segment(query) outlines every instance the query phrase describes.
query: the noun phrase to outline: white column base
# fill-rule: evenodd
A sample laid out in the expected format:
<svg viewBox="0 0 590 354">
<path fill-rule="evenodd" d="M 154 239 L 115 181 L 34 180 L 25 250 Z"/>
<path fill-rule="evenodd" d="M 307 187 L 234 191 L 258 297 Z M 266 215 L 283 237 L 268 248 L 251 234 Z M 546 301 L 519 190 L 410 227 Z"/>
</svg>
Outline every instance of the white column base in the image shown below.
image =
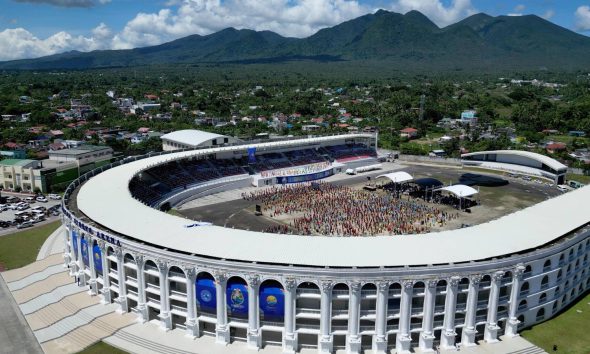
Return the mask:
<svg viewBox="0 0 590 354">
<path fill-rule="evenodd" d="M 145 303 L 139 303 L 137 307 L 137 312 L 138 318 L 137 318 L 139 323 L 144 323 L 149 320 L 148 308 Z"/>
<path fill-rule="evenodd" d="M 372 349 L 375 354 L 383 354 L 387 353 L 387 337 L 380 337 L 376 335 L 373 338 Z"/>
<path fill-rule="evenodd" d="M 321 353 L 332 353 L 333 349 L 333 337 L 331 336 L 321 337 L 320 335 L 318 346 L 318 352 Z"/>
<path fill-rule="evenodd" d="M 454 349 L 456 348 L 455 343 L 456 332 L 452 331 L 447 331 L 449 332 L 443 332 L 441 335 L 441 348 L 444 349 Z"/>
<path fill-rule="evenodd" d="M 411 351 L 411 339 L 408 335 L 402 336 L 403 335 L 400 335 L 396 336 L 396 345 L 395 349 L 396 353 L 401 354 L 409 354 Z"/>
<path fill-rule="evenodd" d="M 104 304 L 109 304 L 112 302 L 110 290 L 109 288 L 104 288 L 100 291 L 102 295 L 101 303 Z"/>
<path fill-rule="evenodd" d="M 87 284 L 86 275 L 84 271 L 82 269 L 80 272 L 79 270 L 77 274 L 79 281 L 79 286 L 86 286 Z"/>
<path fill-rule="evenodd" d="M 434 342 L 435 336 L 431 334 L 428 334 L 423 332 L 420 334 L 419 341 L 419 347 L 422 353 L 423 352 L 434 352 L 433 344 Z"/>
<path fill-rule="evenodd" d="M 229 326 L 225 325 L 222 326 L 218 325 L 216 327 L 215 333 L 216 331 L 216 337 L 215 342 L 218 344 L 226 345 L 230 343 L 230 335 Z"/>
<path fill-rule="evenodd" d="M 283 340 L 283 353 L 286 354 L 294 354 L 298 349 L 298 340 L 297 333 L 286 333 Z"/>
<path fill-rule="evenodd" d="M 360 354 L 361 350 L 361 337 L 357 335 L 358 336 L 348 336 L 347 341 L 347 354 Z"/>
<path fill-rule="evenodd" d="M 163 331 L 168 331 L 172 329 L 172 317 L 170 313 L 171 312 L 164 311 L 166 312 L 161 312 L 158 316 L 160 319 L 160 329 L 165 330 Z"/>
<path fill-rule="evenodd" d="M 198 337 L 200 336 L 199 329 L 199 324 L 197 320 L 195 319 L 190 319 L 185 322 L 186 328 L 186 336 L 193 339 Z"/>
<path fill-rule="evenodd" d="M 493 343 L 498 342 L 498 330 L 501 328 L 494 324 L 487 324 L 485 328 L 484 335 L 484 340 L 488 343 Z"/>
<path fill-rule="evenodd" d="M 259 350 L 261 346 L 261 339 L 260 330 L 248 330 L 247 335 L 247 348 L 255 350 Z"/>
<path fill-rule="evenodd" d="M 117 312 L 120 313 L 127 313 L 128 311 L 128 303 L 126 297 L 127 296 L 120 296 L 116 299 L 116 303 L 118 304 Z"/>
<path fill-rule="evenodd" d="M 515 337 L 520 335 L 517 333 L 520 322 L 518 319 L 514 318 L 513 319 L 509 319 L 506 324 L 505 332 L 505 336 L 510 337 Z"/>
<path fill-rule="evenodd" d="M 462 332 L 462 336 L 461 345 L 465 347 L 476 346 L 475 339 L 476 335 L 478 332 L 474 329 L 464 329 Z"/>
<path fill-rule="evenodd" d="M 75 261 L 71 261 L 69 264 L 69 275 L 73 277 L 74 276 L 78 273 L 77 266 Z"/>
<path fill-rule="evenodd" d="M 97 283 L 96 279 L 90 279 L 88 282 L 89 287 L 90 287 L 89 291 L 89 295 L 94 296 L 98 295 Z"/>
</svg>

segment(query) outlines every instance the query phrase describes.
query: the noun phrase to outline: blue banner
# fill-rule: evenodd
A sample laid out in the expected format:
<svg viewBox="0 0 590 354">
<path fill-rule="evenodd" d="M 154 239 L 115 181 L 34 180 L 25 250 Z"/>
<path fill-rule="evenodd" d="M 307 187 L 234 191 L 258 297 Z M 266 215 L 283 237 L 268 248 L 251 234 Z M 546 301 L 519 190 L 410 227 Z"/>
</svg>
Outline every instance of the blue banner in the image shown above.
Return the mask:
<svg viewBox="0 0 590 354">
<path fill-rule="evenodd" d="M 72 236 L 72 248 L 76 257 L 78 256 L 78 250 L 77 237 L 77 233 L 74 231 L 71 232 Z"/>
<path fill-rule="evenodd" d="M 276 177 L 276 184 L 299 183 L 306 182 L 325 178 L 333 175 L 333 168 L 328 170 L 319 172 L 311 174 L 292 176 L 282 176 Z"/>
<path fill-rule="evenodd" d="M 248 311 L 248 295 L 247 286 L 243 284 L 239 283 L 233 283 L 231 282 L 227 284 L 226 293 L 226 299 L 229 311 L 233 314 L 243 315 L 247 315 Z"/>
<path fill-rule="evenodd" d="M 196 281 L 196 299 L 200 306 L 201 310 L 204 310 L 208 312 L 216 312 L 216 293 L 215 284 L 213 279 L 201 278 Z"/>
<path fill-rule="evenodd" d="M 255 152 L 256 154 L 256 147 L 251 147 L 247 148 L 248 155 L 248 159 L 249 163 L 255 163 L 256 161 Z"/>
<path fill-rule="evenodd" d="M 93 256 L 95 268 L 96 272 L 101 275 L 103 274 L 102 261 L 102 256 L 100 248 L 98 245 L 94 245 L 93 250 Z"/>
<path fill-rule="evenodd" d="M 88 245 L 86 239 L 83 238 L 81 241 L 81 251 L 83 263 L 85 266 L 89 266 L 89 262 Z"/>
<path fill-rule="evenodd" d="M 263 316 L 262 318 L 268 320 L 282 320 L 284 316 L 284 293 L 282 288 L 277 286 L 267 286 L 263 285 L 260 289 L 259 296 L 259 301 L 261 312 Z"/>
</svg>

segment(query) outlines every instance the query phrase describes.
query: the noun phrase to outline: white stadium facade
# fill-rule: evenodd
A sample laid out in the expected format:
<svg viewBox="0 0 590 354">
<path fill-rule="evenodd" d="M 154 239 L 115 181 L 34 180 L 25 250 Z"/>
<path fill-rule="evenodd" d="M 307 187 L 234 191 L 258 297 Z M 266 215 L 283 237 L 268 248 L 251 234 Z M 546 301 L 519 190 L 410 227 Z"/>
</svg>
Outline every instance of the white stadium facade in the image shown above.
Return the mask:
<svg viewBox="0 0 590 354">
<path fill-rule="evenodd" d="M 305 348 L 316 348 L 322 354 L 342 350 L 355 354 L 363 351 L 407 353 L 416 348 L 431 352 L 437 347 L 472 346 L 482 340 L 491 343 L 516 336 L 521 329 L 548 319 L 589 290 L 590 214 L 579 206 L 590 200 L 590 187 L 582 188 L 492 221 L 467 228 L 421 235 L 360 237 L 338 237 L 282 235 L 231 229 L 192 221 L 158 211 L 162 199 L 173 204 L 205 194 L 252 184 L 252 176 L 239 163 L 260 161 L 280 167 L 282 159 L 314 163 L 322 156 L 332 156 L 334 165 L 347 167 L 376 163 L 375 136 L 367 134 L 346 135 L 166 153 L 132 158 L 88 173 L 70 185 L 63 199 L 63 222 L 66 228 L 64 257 L 72 275 L 80 278 L 80 286 L 89 286 L 91 294 L 101 296 L 105 303 L 117 303 L 121 312 L 134 312 L 141 322 L 157 320 L 163 329 L 183 328 L 191 338 L 210 334 L 221 345 L 243 340 L 253 349 L 282 345 L 283 353 L 293 353 Z M 321 178 L 332 173 L 323 170 L 287 180 L 272 181 L 268 183 L 288 183 Z M 165 189 L 152 177 L 162 178 L 164 168 L 174 172 Z M 205 169 L 215 164 L 215 174 Z"/>
</svg>

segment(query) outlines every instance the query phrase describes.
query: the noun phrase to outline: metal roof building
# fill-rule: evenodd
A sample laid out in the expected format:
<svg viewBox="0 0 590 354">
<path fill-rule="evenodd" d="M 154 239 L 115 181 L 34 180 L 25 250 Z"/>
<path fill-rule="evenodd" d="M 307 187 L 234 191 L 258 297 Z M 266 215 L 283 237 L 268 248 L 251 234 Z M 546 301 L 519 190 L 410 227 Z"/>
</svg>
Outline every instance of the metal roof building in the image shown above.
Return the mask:
<svg viewBox="0 0 590 354">
<path fill-rule="evenodd" d="M 162 136 L 161 137 L 164 152 L 165 151 L 202 147 L 213 147 L 228 144 L 233 144 L 240 141 L 239 139 L 232 137 L 204 131 L 188 129 L 190 130 L 182 130 L 169 133 Z"/>
</svg>

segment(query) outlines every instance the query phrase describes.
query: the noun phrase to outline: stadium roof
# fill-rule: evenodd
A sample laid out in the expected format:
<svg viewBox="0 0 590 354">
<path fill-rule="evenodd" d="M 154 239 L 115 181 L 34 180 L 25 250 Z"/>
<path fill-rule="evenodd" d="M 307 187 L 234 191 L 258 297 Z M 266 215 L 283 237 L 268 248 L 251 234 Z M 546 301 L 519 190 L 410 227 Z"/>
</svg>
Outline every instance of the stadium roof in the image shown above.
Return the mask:
<svg viewBox="0 0 590 354">
<path fill-rule="evenodd" d="M 463 158 L 469 156 L 473 156 L 485 154 L 504 154 L 511 155 L 520 156 L 532 159 L 542 163 L 557 171 L 567 169 L 567 166 L 552 158 L 547 156 L 532 152 L 519 150 L 497 150 L 493 151 L 486 151 L 474 152 L 460 155 Z"/>
<path fill-rule="evenodd" d="M 382 175 L 377 176 L 377 178 L 386 178 L 390 180 L 395 183 L 402 183 L 410 181 L 414 180 L 413 179 L 413 177 L 408 173 L 404 171 L 399 171 L 397 172 L 389 173 Z"/>
<path fill-rule="evenodd" d="M 77 198 L 78 208 L 89 218 L 115 232 L 164 248 L 224 259 L 300 265 L 362 267 L 396 266 L 457 263 L 490 258 L 540 247 L 576 229 L 590 221 L 590 216 L 584 208 L 575 207 L 590 200 L 590 186 L 581 188 L 489 222 L 461 229 L 419 235 L 360 237 L 339 237 L 283 235 L 224 228 L 219 226 L 200 226 L 190 227 L 194 222 L 150 208 L 132 197 L 128 188 L 129 181 L 135 174 L 151 165 L 160 164 L 175 158 L 185 157 L 238 148 L 232 147 L 181 152 L 157 156 L 128 163 L 101 173 L 87 181 L 80 189 Z M 332 140 L 336 137 L 298 140 L 298 144 Z"/>
<path fill-rule="evenodd" d="M 181 130 L 172 132 L 161 136 L 161 139 L 172 141 L 182 144 L 196 147 L 197 146 L 209 140 L 227 136 L 198 130 L 188 129 L 186 130 Z"/>
<path fill-rule="evenodd" d="M 470 186 L 459 184 L 455 185 L 449 186 L 438 189 L 436 190 L 439 191 L 446 191 L 451 193 L 459 197 L 469 197 L 478 193 L 478 191 Z"/>
</svg>

